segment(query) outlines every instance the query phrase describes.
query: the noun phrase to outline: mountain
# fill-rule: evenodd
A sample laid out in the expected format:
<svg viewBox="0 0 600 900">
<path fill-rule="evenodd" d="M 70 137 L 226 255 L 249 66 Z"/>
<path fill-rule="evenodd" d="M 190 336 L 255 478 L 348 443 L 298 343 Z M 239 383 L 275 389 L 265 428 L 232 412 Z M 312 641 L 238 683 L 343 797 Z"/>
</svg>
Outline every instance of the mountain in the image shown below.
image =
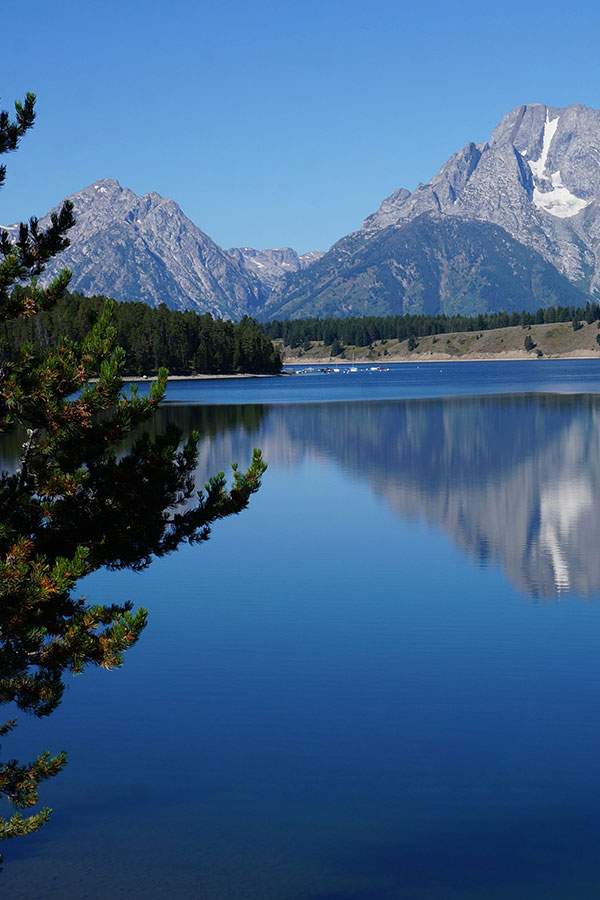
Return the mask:
<svg viewBox="0 0 600 900">
<path fill-rule="evenodd" d="M 361 231 L 367 233 L 412 219 L 427 210 L 497 224 L 522 243 L 538 251 L 561 272 L 587 291 L 600 288 L 600 111 L 577 105 L 564 108 L 531 104 L 518 107 L 507 114 L 493 132 L 489 143 L 469 144 L 450 158 L 428 184 L 419 186 L 411 195 L 398 190 L 383 202 L 379 210 L 364 221 Z"/>
<path fill-rule="evenodd" d="M 558 107 L 530 104 L 511 110 L 494 130 L 488 142 L 470 143 L 450 158 L 428 184 L 420 184 L 412 193 L 399 187 L 363 223 L 360 229 L 337 242 L 328 252 L 299 255 L 290 248 L 255 250 L 247 247 L 224 250 L 184 215 L 176 203 L 153 192 L 141 197 L 110 179 L 100 180 L 72 196 L 77 223 L 70 236 L 72 244 L 49 268 L 50 275 L 65 265 L 73 271 L 72 288 L 87 294 L 108 294 L 119 300 L 134 299 L 238 319 L 247 314 L 262 318 L 447 312 L 468 314 L 584 303 L 600 298 L 600 112 L 581 105 Z"/>
<path fill-rule="evenodd" d="M 87 294 L 103 294 L 121 300 L 140 300 L 154 307 L 163 302 L 170 308 L 208 312 L 237 320 L 245 314 L 256 315 L 275 284 L 284 274 L 303 270 L 322 255 L 318 250 L 300 256 L 291 248 L 260 250 L 248 248 L 222 249 L 187 217 L 176 203 L 153 192 L 140 197 L 113 179 L 102 179 L 68 198 L 73 202 L 76 224 L 70 233 L 71 246 L 48 266 L 46 275 L 51 276 L 65 266 L 73 271 L 71 289 Z M 49 222 L 50 213 L 41 220 L 42 227 Z M 16 233 L 16 225 L 8 231 Z"/>
<path fill-rule="evenodd" d="M 584 303 L 600 291 L 600 111 L 577 105 L 562 108 L 532 104 L 515 108 L 500 122 L 487 143 L 470 143 L 451 157 L 428 184 L 419 185 L 413 193 L 399 188 L 363 224 L 360 230 L 340 240 L 309 271 L 288 275 L 276 285 L 267 305 L 268 316 L 304 315 L 317 310 L 322 315 L 374 312 L 476 312 L 507 308 L 515 301 L 528 309 L 552 303 Z M 455 276 L 469 275 L 464 297 Z M 528 281 L 524 266 L 533 264 L 533 277 Z M 511 291 L 504 297 L 508 277 Z M 460 247 L 464 239 L 465 249 L 461 259 Z M 555 268 L 558 278 L 546 266 Z"/>
<path fill-rule="evenodd" d="M 260 250 L 249 248 L 231 248 L 227 252 L 243 270 L 255 277 L 269 292 L 284 275 L 305 269 L 325 254 L 320 251 L 312 251 L 303 255 L 299 255 L 291 248 Z"/>
<path fill-rule="evenodd" d="M 584 306 L 589 297 L 563 275 L 538 252 L 522 244 L 497 225 L 434 213 L 423 213 L 411 221 L 370 232 L 359 232 L 342 239 L 326 254 L 305 271 L 287 277 L 275 285 L 265 308 L 268 317 L 284 319 L 306 316 L 401 315 L 406 313 L 435 315 L 439 313 L 473 315 L 481 312 L 534 310 L 555 304 Z"/>
<path fill-rule="evenodd" d="M 47 269 L 49 276 L 65 266 L 73 270 L 71 289 L 87 294 L 104 294 L 120 300 L 140 300 L 152 306 L 164 303 L 171 308 L 188 309 L 238 319 L 246 313 L 253 315 L 266 297 L 265 287 L 251 273 L 186 217 L 176 203 L 153 192 L 140 197 L 111 179 L 102 179 L 68 198 L 73 202 L 76 224 L 70 233 L 71 246 L 51 262 Z M 48 216 L 40 224 L 47 224 Z"/>
</svg>

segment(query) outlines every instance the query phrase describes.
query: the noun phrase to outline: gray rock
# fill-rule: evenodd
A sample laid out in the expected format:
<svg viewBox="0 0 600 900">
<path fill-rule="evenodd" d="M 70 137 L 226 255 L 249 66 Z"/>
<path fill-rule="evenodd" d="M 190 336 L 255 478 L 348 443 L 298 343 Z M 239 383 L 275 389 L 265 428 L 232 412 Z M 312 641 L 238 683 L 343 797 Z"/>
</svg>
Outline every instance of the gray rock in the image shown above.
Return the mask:
<svg viewBox="0 0 600 900">
<path fill-rule="evenodd" d="M 188 309 L 236 319 L 246 313 L 255 314 L 267 296 L 263 285 L 186 217 L 176 203 L 153 192 L 140 197 L 112 179 L 102 179 L 69 198 L 74 205 L 76 224 L 69 234 L 71 246 L 52 261 L 45 274 L 48 278 L 65 266 L 73 271 L 71 289 L 87 294 L 104 294 L 121 301 L 129 300 L 142 301 L 154 307 L 164 302 L 169 308 Z M 48 216 L 40 224 L 47 224 Z"/>
<path fill-rule="evenodd" d="M 488 144 L 469 144 L 448 160 L 433 179 L 410 194 L 403 190 L 397 191 L 384 201 L 379 210 L 364 221 L 362 231 L 367 233 L 412 219 L 424 212 L 432 211 L 498 224 L 520 242 L 535 250 L 578 286 L 591 293 L 600 290 L 600 111 L 577 105 L 561 108 L 539 104 L 530 104 L 516 108 L 506 115 L 494 131 Z"/>
<path fill-rule="evenodd" d="M 240 267 L 258 280 L 269 292 L 285 274 L 298 271 L 306 268 L 325 254 L 320 251 L 311 251 L 303 255 L 298 255 L 292 248 L 282 248 L 262 250 L 257 250 L 250 248 L 233 248 L 226 251 Z"/>
</svg>

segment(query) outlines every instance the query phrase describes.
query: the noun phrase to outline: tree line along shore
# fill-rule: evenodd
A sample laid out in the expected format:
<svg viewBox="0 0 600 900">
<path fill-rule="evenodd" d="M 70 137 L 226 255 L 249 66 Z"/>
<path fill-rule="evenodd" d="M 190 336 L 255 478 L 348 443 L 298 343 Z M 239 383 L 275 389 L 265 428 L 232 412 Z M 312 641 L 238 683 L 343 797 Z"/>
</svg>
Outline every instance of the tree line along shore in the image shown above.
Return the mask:
<svg viewBox="0 0 600 900">
<path fill-rule="evenodd" d="M 153 308 L 141 302 L 120 302 L 113 305 L 112 322 L 116 332 L 116 343 L 125 350 L 124 373 L 130 375 L 155 375 L 161 367 L 166 367 L 172 375 L 181 376 L 198 374 L 223 375 L 248 373 L 277 374 L 282 370 L 280 353 L 255 320 L 246 316 L 238 323 L 213 317 L 209 312 L 201 315 L 191 311 L 172 311 L 164 305 Z M 66 339 L 76 342 L 83 340 L 101 314 L 108 298 L 71 293 L 60 299 L 51 310 L 3 323 L 0 329 L 0 361 L 13 361 L 19 358 L 22 345 L 29 344 L 37 353 L 59 345 Z"/>
<path fill-rule="evenodd" d="M 556 306 L 539 309 L 535 312 L 480 314 L 474 317 L 441 315 L 430 316 L 414 315 L 336 319 L 305 319 L 272 322 L 264 325 L 265 332 L 278 345 L 285 363 L 326 363 L 337 359 L 351 361 L 400 361 L 462 359 L 494 359 L 600 357 L 600 306 L 589 304 L 584 307 Z"/>
<path fill-rule="evenodd" d="M 291 348 L 300 348 L 305 341 L 319 341 L 328 346 L 336 341 L 344 345 L 366 346 L 374 341 L 389 340 L 401 341 L 425 336 L 465 332 L 481 332 L 510 327 L 571 322 L 575 327 L 582 322 L 591 323 L 600 321 L 600 306 L 589 303 L 583 307 L 556 305 L 538 308 L 535 312 L 501 312 L 482 313 L 471 316 L 443 314 L 428 315 L 420 314 L 409 314 L 389 316 L 370 316 L 339 318 L 300 318 L 268 322 L 262 326 L 268 337 L 274 340 L 280 340 Z"/>
<path fill-rule="evenodd" d="M 263 324 L 247 316 L 237 323 L 190 311 L 172 311 L 163 304 L 157 308 L 133 301 L 114 304 L 113 317 L 117 343 L 125 349 L 125 373 L 134 376 L 153 376 L 164 365 L 173 376 L 263 374 L 279 374 L 283 363 L 321 363 L 338 359 L 350 361 L 410 361 L 415 360 L 592 357 L 600 356 L 600 306 L 589 304 L 585 307 L 553 306 L 532 312 L 479 314 L 475 316 L 421 315 L 283 320 Z M 51 310 L 4 323 L 0 329 L 0 362 L 17 360 L 25 343 L 41 352 L 66 340 L 81 341 L 101 314 L 107 298 L 68 293 Z"/>
<path fill-rule="evenodd" d="M 409 340 L 400 341 L 384 339 L 363 347 L 350 345 L 343 346 L 342 351 L 332 355 L 332 347 L 319 342 L 311 342 L 309 349 L 293 348 L 279 343 L 284 365 L 310 364 L 329 365 L 339 362 L 374 362 L 381 363 L 468 360 L 493 360 L 577 358 L 600 358 L 599 331 L 597 324 L 590 325 L 585 323 L 575 333 L 570 323 L 558 323 L 554 325 L 514 326 L 486 332 L 458 332 L 446 334 L 440 337 L 433 335 L 413 339 L 409 346 Z"/>
</svg>

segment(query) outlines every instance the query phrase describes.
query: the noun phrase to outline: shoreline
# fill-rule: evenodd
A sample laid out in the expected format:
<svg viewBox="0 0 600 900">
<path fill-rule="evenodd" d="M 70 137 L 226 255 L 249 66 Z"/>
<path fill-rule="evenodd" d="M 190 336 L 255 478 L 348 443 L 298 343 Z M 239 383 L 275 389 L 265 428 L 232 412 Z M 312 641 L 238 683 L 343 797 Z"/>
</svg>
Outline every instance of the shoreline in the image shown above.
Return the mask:
<svg viewBox="0 0 600 900">
<path fill-rule="evenodd" d="M 409 356 L 395 356 L 379 357 L 375 359 L 358 359 L 352 360 L 328 357 L 307 359 L 306 357 L 285 359 L 283 366 L 323 366 L 330 367 L 364 365 L 379 367 L 384 367 L 390 364 L 451 363 L 465 362 L 509 361 L 527 361 L 542 362 L 546 360 L 560 360 L 595 359 L 600 361 L 600 356 L 586 351 L 580 352 L 576 351 L 570 354 L 546 354 L 539 358 L 532 354 L 514 352 L 480 355 L 470 355 L 458 356 L 446 354 L 421 354 Z"/>
<path fill-rule="evenodd" d="M 177 375 L 168 375 L 168 381 L 189 380 L 239 379 L 252 378 L 266 378 L 277 377 L 282 373 L 246 373 L 224 374 L 203 374 Z M 158 375 L 152 375 L 148 376 L 142 375 L 124 375 L 122 377 L 124 382 L 138 382 L 142 383 L 156 381 Z"/>
<path fill-rule="evenodd" d="M 294 357 L 287 359 L 283 362 L 283 367 L 324 367 L 331 368 L 355 366 L 385 367 L 391 364 L 444 364 L 464 362 L 502 362 L 523 361 L 542 362 L 546 360 L 558 360 L 595 359 L 600 362 L 600 355 L 583 351 L 566 354 L 545 355 L 541 358 L 525 353 L 521 354 L 517 351 L 497 354 L 453 356 L 439 353 L 435 354 L 424 353 L 409 357 L 391 355 L 385 358 L 352 360 L 326 357 L 316 357 L 311 359 Z M 275 378 L 292 374 L 288 372 L 283 371 L 278 373 L 193 374 L 187 375 L 168 375 L 168 382 L 179 381 L 265 378 Z M 157 380 L 157 375 L 125 375 L 122 380 L 127 383 L 149 383 Z"/>
<path fill-rule="evenodd" d="M 592 324 L 584 322 L 553 323 L 509 326 L 481 331 L 468 331 L 427 335 L 412 340 L 391 338 L 374 340 L 367 346 L 357 346 L 349 343 L 344 346 L 344 357 L 331 355 L 331 347 L 319 341 L 305 342 L 302 349 L 279 342 L 285 365 L 295 366 L 309 364 L 332 366 L 363 363 L 377 366 L 395 363 L 444 363 L 468 361 L 504 361 L 534 359 L 600 359 L 600 322 Z"/>
</svg>

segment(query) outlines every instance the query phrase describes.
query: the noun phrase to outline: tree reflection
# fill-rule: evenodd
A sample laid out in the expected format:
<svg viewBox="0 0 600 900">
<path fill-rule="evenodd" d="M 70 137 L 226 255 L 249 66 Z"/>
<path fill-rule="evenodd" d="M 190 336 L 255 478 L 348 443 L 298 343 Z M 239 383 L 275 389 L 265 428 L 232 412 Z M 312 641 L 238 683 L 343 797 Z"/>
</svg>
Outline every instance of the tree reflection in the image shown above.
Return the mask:
<svg viewBox="0 0 600 900">
<path fill-rule="evenodd" d="M 72 399 L 51 397 L 53 417 L 85 422 L 85 428 L 42 425 L 36 430 L 19 428 L 19 420 L 7 422 L 2 444 L 3 469 L 0 479 L 0 704 L 41 718 L 50 715 L 62 701 L 66 674 L 82 672 L 89 664 L 111 669 L 121 665 L 125 651 L 137 641 L 148 619 L 144 608 L 134 611 L 130 600 L 109 605 L 91 604 L 73 594 L 79 579 L 98 569 L 146 568 L 153 558 L 174 551 L 182 542 L 199 543 L 208 539 L 212 522 L 244 510 L 252 493 L 258 489 L 265 466 L 259 451 L 253 451 L 251 467 L 241 473 L 234 464 L 232 486 L 228 488 L 222 471 L 198 490 L 197 477 L 199 432 L 190 428 L 188 439 L 182 443 L 182 429 L 156 408 L 162 390 L 145 399 L 122 393 L 118 376 L 110 386 L 101 380 Z M 37 830 L 50 816 L 47 808 L 25 816 L 21 812 L 37 805 L 39 784 L 58 773 L 66 763 L 65 752 L 52 757 L 47 751 L 26 764 L 13 759 L 0 764 L 0 793 L 18 812 L 0 820 L 0 839 L 20 836 Z M 14 716 L 0 725 L 0 736 L 5 739 L 17 724 Z M 98 414 L 85 414 L 95 393 L 102 394 Z M 140 423 L 155 411 L 157 417 L 144 432 Z M 252 412 L 252 427 L 256 426 L 261 414 Z M 231 427 L 231 418 L 218 427 Z"/>
</svg>

